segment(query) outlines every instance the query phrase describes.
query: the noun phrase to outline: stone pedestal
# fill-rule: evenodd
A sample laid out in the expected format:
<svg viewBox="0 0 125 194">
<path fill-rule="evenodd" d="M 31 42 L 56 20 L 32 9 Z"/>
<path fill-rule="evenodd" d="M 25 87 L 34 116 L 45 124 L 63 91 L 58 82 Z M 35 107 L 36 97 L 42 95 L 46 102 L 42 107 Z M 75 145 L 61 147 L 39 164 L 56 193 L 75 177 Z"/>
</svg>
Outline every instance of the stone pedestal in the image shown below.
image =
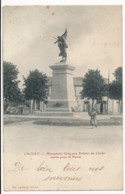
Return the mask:
<svg viewBox="0 0 125 194">
<path fill-rule="evenodd" d="M 76 105 L 76 101 L 74 88 L 73 77 L 73 72 L 75 68 L 65 63 L 59 62 L 61 63 L 57 63 L 54 65 L 49 67 L 53 70 L 52 84 L 51 93 L 50 99 L 47 104 L 47 108 L 46 111 L 53 112 L 72 112 L 72 110 Z"/>
</svg>

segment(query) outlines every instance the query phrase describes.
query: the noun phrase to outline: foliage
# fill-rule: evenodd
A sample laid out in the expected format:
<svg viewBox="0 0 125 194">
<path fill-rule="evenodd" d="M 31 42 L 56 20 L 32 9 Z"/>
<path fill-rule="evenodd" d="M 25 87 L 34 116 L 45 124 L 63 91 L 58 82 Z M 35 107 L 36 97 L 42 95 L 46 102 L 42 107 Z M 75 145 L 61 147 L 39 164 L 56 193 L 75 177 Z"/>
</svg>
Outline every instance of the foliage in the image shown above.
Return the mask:
<svg viewBox="0 0 125 194">
<path fill-rule="evenodd" d="M 120 82 L 114 81 L 113 82 L 109 84 L 109 98 L 117 100 L 122 100 L 122 84 L 118 83 Z"/>
<path fill-rule="evenodd" d="M 106 94 L 106 91 L 107 87 L 104 79 L 100 73 L 101 72 L 97 69 L 98 70 L 89 70 L 85 75 L 83 79 L 83 85 L 82 83 L 83 89 L 81 92 L 81 96 L 82 98 L 87 97 L 91 98 L 93 101 L 96 100 L 100 99 L 100 98 Z"/>
<path fill-rule="evenodd" d="M 118 67 L 115 71 L 114 74 L 115 80 L 111 81 L 113 82 L 109 84 L 109 97 L 112 99 L 118 100 L 122 100 L 122 67 Z"/>
<path fill-rule="evenodd" d="M 109 98 L 111 99 L 118 100 L 119 102 L 119 112 L 121 115 L 122 111 L 122 67 L 118 67 L 115 71 L 114 74 L 115 80 L 114 80 L 110 83 L 109 84 Z"/>
<path fill-rule="evenodd" d="M 47 82 L 48 82 L 46 74 L 44 74 L 40 72 L 36 69 L 37 70 L 31 71 L 30 72 L 27 78 L 24 78 L 24 86 L 25 84 L 24 92 L 26 100 L 33 100 L 33 103 L 35 103 L 35 99 L 37 101 L 46 101 L 48 96 L 48 89 Z M 34 107 L 33 108 L 34 110 Z"/>
<path fill-rule="evenodd" d="M 122 83 L 122 67 L 118 67 L 115 71 L 114 74 L 115 80 L 120 83 Z"/>
<path fill-rule="evenodd" d="M 19 72 L 18 71 L 18 70 L 15 65 L 14 65 L 10 62 L 8 62 L 4 61 L 3 64 L 3 80 L 4 90 L 3 95 L 4 93 L 4 99 L 7 101 L 18 103 L 19 98 L 20 94 L 20 88 L 19 90 L 18 85 L 19 81 L 17 81 L 17 77 Z"/>
</svg>

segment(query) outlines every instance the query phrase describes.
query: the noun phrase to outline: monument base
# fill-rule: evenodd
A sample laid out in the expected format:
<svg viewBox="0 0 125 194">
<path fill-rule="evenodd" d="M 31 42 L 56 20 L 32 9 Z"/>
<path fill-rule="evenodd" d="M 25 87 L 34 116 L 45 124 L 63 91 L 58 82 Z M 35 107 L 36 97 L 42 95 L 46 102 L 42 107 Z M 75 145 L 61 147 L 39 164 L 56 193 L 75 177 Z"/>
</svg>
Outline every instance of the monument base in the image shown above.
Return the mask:
<svg viewBox="0 0 125 194">
<path fill-rule="evenodd" d="M 53 70 L 53 72 L 52 83 L 50 99 L 47 104 L 46 112 L 72 112 L 77 103 L 76 102 L 74 87 L 73 78 L 73 72 L 75 68 L 69 65 L 68 66 L 65 62 L 61 62 L 49 67 Z"/>
<path fill-rule="evenodd" d="M 53 118 L 64 117 L 68 118 L 69 117 L 73 117 L 74 115 L 74 113 L 72 112 L 55 112 L 57 111 L 53 112 L 47 111 L 49 112 L 44 112 L 36 113 L 35 115 L 41 116 L 46 118 L 50 117 Z"/>
<path fill-rule="evenodd" d="M 47 105 L 46 113 L 47 112 L 49 111 L 50 112 L 73 112 L 75 105 L 76 107 L 76 102 L 72 101 L 64 100 L 50 100 Z"/>
</svg>

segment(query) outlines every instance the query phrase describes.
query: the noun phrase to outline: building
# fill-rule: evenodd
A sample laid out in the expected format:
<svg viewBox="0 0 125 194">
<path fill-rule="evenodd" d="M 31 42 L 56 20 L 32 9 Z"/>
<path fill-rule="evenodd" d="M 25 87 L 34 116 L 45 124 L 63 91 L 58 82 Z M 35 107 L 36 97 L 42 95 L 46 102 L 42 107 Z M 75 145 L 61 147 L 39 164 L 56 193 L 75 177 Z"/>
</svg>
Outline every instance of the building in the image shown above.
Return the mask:
<svg viewBox="0 0 125 194">
<path fill-rule="evenodd" d="M 74 111 L 83 112 L 88 112 L 90 106 L 92 102 L 90 98 L 86 98 L 82 99 L 81 98 L 80 92 L 82 91 L 82 77 L 74 77 L 73 79 L 75 95 L 77 103 L 77 107 L 75 107 Z M 97 102 L 96 103 L 96 109 L 98 114 L 119 114 L 120 110 L 119 109 L 119 101 L 115 100 L 112 100 L 105 96 L 103 98 Z M 41 100 L 40 102 L 36 102 L 35 107 L 36 110 L 44 112 L 46 109 L 46 104 L 44 104 Z M 51 95 L 52 78 L 53 77 L 48 77 L 48 84 L 49 96 Z M 49 97 L 47 98 L 49 99 Z"/>
</svg>

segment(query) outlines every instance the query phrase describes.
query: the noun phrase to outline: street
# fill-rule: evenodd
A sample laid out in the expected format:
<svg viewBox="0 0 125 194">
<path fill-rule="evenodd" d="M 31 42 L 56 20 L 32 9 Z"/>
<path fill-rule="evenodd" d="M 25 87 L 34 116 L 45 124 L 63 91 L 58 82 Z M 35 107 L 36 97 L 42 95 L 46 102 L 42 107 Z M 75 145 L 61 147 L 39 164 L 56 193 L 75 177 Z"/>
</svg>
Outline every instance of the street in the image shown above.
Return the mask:
<svg viewBox="0 0 125 194">
<path fill-rule="evenodd" d="M 42 150 L 40 151 L 50 150 L 54 150 L 58 151 L 63 150 L 69 150 L 67 151 L 74 150 L 82 150 L 83 148 L 88 150 L 94 149 L 98 150 L 107 149 L 121 149 L 122 145 L 122 127 L 121 125 L 115 126 L 99 126 L 96 128 L 92 129 L 91 126 L 63 126 L 39 125 L 35 124 L 34 125 L 32 121 L 29 121 L 25 122 L 15 123 L 4 126 L 4 148 L 7 153 L 9 152 L 15 153 L 13 152 L 35 151 Z"/>
</svg>

